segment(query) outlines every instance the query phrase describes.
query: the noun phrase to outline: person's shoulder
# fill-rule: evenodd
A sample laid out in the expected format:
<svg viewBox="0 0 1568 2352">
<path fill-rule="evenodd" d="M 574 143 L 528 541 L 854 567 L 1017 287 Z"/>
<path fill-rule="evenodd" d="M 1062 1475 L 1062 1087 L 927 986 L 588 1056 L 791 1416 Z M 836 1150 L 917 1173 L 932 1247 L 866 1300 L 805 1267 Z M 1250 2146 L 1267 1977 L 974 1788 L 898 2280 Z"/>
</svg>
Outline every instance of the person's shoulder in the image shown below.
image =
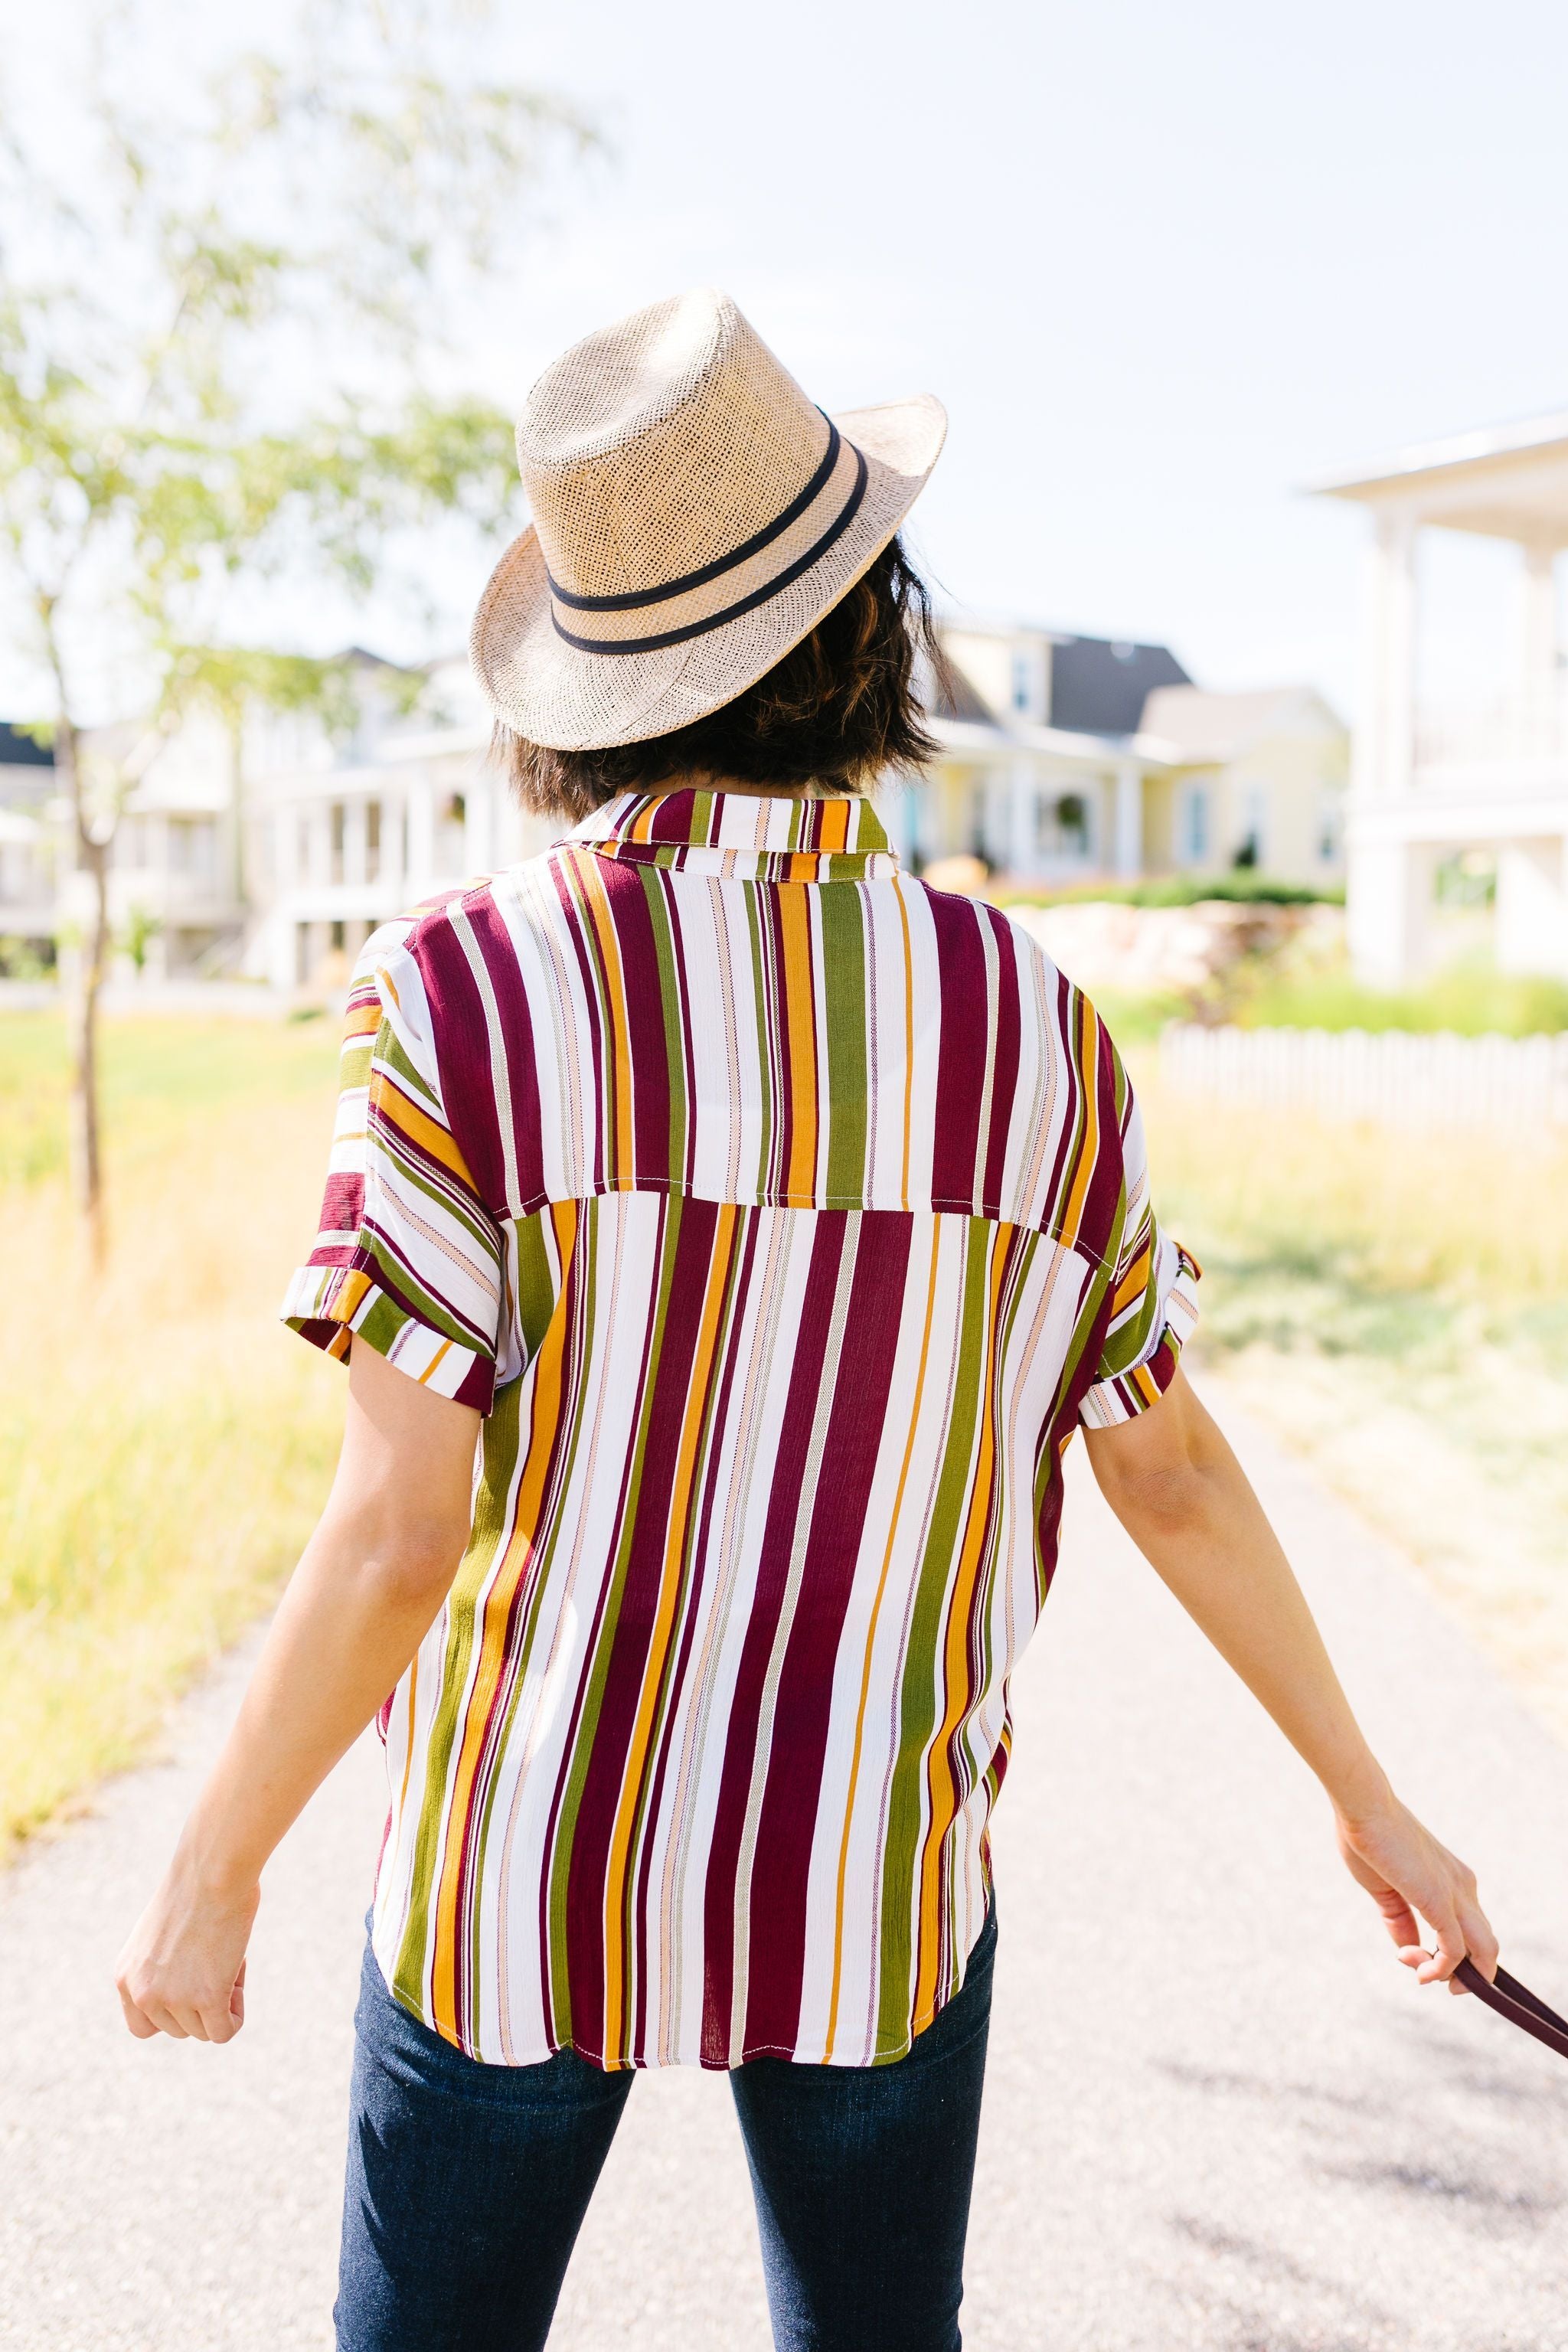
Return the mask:
<svg viewBox="0 0 1568 2352">
<path fill-rule="evenodd" d="M 1005 907 L 970 892 L 946 889 L 920 877 L 906 875 L 900 877 L 904 887 L 915 889 L 924 900 L 936 932 L 939 947 L 988 935 L 1001 951 L 1011 954 L 1020 965 L 1038 974 L 1054 992 L 1068 991 L 1078 993 L 1028 925 L 1027 909 Z"/>
</svg>

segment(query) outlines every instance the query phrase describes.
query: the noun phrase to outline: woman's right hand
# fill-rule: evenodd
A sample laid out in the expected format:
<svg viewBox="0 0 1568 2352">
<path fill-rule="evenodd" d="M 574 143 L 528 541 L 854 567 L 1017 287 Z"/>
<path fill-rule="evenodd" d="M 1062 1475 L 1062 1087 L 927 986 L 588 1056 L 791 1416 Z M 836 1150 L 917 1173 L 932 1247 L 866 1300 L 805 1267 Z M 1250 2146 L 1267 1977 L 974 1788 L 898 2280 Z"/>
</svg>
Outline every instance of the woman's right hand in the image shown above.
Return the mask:
<svg viewBox="0 0 1568 2352">
<path fill-rule="evenodd" d="M 1449 1852 L 1393 1793 L 1369 1813 L 1352 1818 L 1335 1811 L 1340 1852 L 1353 1878 L 1375 1901 L 1402 1960 L 1423 1983 L 1447 1980 L 1455 1994 L 1465 1990 L 1453 1973 L 1467 1955 L 1489 1981 L 1495 1974 L 1499 1954 L 1497 1940 L 1479 1899 L 1475 1874 Z M 1436 1951 L 1426 1949 L 1417 1920 L 1425 1919 L 1436 1938 Z"/>
<path fill-rule="evenodd" d="M 116 1981 L 128 2029 L 140 2039 L 159 2033 L 222 2043 L 234 2038 L 244 2023 L 245 1953 L 259 1900 L 259 1885 L 220 1890 L 205 1884 L 179 1850 L 163 1883 L 136 1924 L 116 1964 Z"/>
</svg>

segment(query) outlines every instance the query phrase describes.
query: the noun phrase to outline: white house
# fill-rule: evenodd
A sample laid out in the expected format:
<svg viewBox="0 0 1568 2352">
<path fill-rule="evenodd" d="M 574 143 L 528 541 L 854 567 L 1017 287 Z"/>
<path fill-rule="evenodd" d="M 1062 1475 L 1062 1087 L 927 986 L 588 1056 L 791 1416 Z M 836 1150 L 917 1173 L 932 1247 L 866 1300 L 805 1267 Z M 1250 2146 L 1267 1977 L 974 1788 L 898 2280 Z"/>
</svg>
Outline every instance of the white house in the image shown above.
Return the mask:
<svg viewBox="0 0 1568 2352">
<path fill-rule="evenodd" d="M 560 825 L 522 814 L 488 756 L 491 725 L 464 657 L 405 671 L 357 649 L 348 656 L 358 716 L 351 734 L 332 735 L 313 715 L 258 717 L 237 745 L 214 718 L 194 717 L 153 760 L 119 824 L 110 866 L 111 913 L 121 944 L 136 936 L 152 979 L 246 975 L 285 992 L 341 984 L 369 930 L 426 899 L 547 845 Z M 959 851 L 975 854 L 999 875 L 1051 885 L 1254 863 L 1292 878 L 1332 881 L 1339 868 L 1343 740 L 1337 720 L 1308 688 L 1238 697 L 1202 692 L 1166 649 L 963 619 L 942 627 L 950 674 L 931 720 L 941 753 L 927 779 L 886 797 L 891 832 L 917 866 Z M 50 886 L 26 919 L 42 939 L 87 913 L 84 877 L 68 872 L 63 828 L 51 835 L 43 813 L 53 781 L 47 756 L 30 748 L 33 801 L 6 820 L 16 839 L 0 842 L 0 893 Z M 56 845 L 63 877 L 57 893 L 47 862 Z"/>
<path fill-rule="evenodd" d="M 0 976 L 52 959 L 58 916 L 56 898 L 56 845 L 50 814 L 55 784 L 52 752 L 16 728 L 0 722 Z"/>
<path fill-rule="evenodd" d="M 1363 977 L 1392 986 L 1421 972 L 1432 957 L 1432 914 L 1439 869 L 1464 851 L 1495 857 L 1494 954 L 1501 969 L 1568 974 L 1568 725 L 1558 632 L 1556 557 L 1568 540 L 1568 413 L 1403 451 L 1375 466 L 1314 485 L 1317 491 L 1368 507 L 1373 521 L 1363 621 L 1363 704 L 1355 732 L 1348 821 L 1348 924 L 1352 953 Z M 1517 673 L 1511 690 L 1479 710 L 1416 708 L 1418 535 L 1436 528 L 1507 541 L 1521 551 Z"/>
<path fill-rule="evenodd" d="M 353 656 L 361 721 L 351 738 L 334 741 L 314 719 L 279 719 L 258 725 L 247 749 L 253 779 L 247 793 L 257 910 L 245 957 L 245 969 L 285 990 L 342 978 L 368 931 L 424 900 L 548 845 L 562 828 L 520 811 L 487 755 L 491 725 L 465 658 L 456 656 L 415 676 L 358 653 Z M 420 689 L 412 708 L 403 690 L 412 684 Z"/>
</svg>

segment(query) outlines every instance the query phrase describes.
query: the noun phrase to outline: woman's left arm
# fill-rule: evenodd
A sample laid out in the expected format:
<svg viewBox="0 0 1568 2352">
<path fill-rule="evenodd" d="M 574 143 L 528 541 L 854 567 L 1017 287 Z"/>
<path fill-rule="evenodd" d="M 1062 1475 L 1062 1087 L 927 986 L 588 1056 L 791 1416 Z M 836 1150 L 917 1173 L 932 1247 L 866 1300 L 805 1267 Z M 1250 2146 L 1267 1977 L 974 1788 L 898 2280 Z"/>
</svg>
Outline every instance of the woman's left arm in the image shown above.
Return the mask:
<svg viewBox="0 0 1568 2352">
<path fill-rule="evenodd" d="M 330 1498 L 278 1609 L 235 1725 L 185 1825 L 163 1881 L 130 1936 L 117 1964 L 116 1979 L 130 2032 L 226 2042 L 243 2024 L 244 1961 L 265 1863 L 314 1791 L 394 1689 L 442 1604 L 468 1541 L 479 1412 L 423 1388 L 367 1347 L 353 1346 L 344 1441 Z"/>
<path fill-rule="evenodd" d="M 1163 1398 L 1118 1426 L 1085 1431 L 1090 1463 L 1107 1501 L 1168 1587 L 1317 1775 L 1332 1804 L 1340 1851 L 1353 1878 L 1375 1901 L 1402 1959 L 1424 1982 L 1448 1979 L 1467 1953 L 1489 1979 L 1496 1969 L 1498 1945 L 1479 1900 L 1474 1876 L 1398 1800 L 1359 1727 L 1300 1587 L 1256 1495 L 1225 1438 L 1179 1369 Z M 1434 1929 L 1435 1954 L 1420 1948 L 1417 1914 Z"/>
</svg>

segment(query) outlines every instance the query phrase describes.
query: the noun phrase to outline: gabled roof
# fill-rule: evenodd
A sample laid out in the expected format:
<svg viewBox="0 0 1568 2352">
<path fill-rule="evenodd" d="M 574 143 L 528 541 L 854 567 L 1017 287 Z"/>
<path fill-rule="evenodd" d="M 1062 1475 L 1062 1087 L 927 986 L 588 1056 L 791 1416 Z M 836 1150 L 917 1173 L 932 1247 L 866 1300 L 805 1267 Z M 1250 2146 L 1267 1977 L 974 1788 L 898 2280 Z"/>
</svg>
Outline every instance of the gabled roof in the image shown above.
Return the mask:
<svg viewBox="0 0 1568 2352">
<path fill-rule="evenodd" d="M 0 764 L 53 768 L 55 761 L 52 746 L 41 745 L 14 723 L 0 721 Z"/>
<path fill-rule="evenodd" d="M 1211 692 L 1191 685 L 1162 687 L 1151 693 L 1145 705 L 1140 732 L 1149 745 L 1178 761 L 1226 761 L 1240 755 L 1250 744 L 1273 732 L 1300 727 L 1304 719 L 1322 731 L 1342 731 L 1342 722 L 1313 688 L 1304 685 L 1239 693 Z"/>
<path fill-rule="evenodd" d="M 1149 696 L 1158 688 L 1190 685 L 1189 676 L 1166 646 L 1080 636 L 1051 637 L 1049 724 L 1056 729 L 1089 735 L 1130 736 L 1138 730 Z"/>
</svg>

